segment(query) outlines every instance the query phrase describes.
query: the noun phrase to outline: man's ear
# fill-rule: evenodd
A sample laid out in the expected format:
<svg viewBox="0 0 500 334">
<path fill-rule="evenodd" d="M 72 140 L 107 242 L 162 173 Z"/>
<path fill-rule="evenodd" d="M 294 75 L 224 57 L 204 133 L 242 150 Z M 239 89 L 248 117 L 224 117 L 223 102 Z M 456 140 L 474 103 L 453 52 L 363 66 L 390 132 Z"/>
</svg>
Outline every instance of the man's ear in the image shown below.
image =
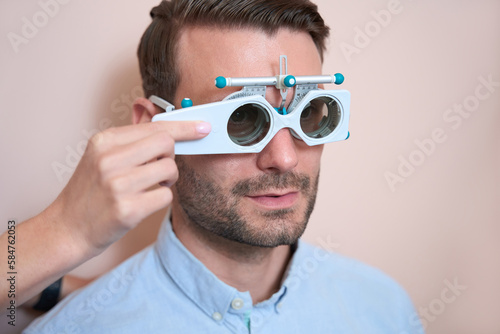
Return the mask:
<svg viewBox="0 0 500 334">
<path fill-rule="evenodd" d="M 141 97 L 136 99 L 133 105 L 133 111 L 132 120 L 133 124 L 137 124 L 142 123 L 151 122 L 152 117 L 159 112 L 154 104 L 149 100 L 145 98 Z"/>
</svg>

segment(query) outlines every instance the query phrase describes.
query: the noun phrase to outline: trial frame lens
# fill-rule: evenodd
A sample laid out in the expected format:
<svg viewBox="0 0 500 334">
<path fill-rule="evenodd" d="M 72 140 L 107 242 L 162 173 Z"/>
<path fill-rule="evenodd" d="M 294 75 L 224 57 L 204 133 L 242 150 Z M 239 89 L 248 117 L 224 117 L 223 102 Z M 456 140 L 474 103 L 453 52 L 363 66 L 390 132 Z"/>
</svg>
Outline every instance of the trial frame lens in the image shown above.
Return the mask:
<svg viewBox="0 0 500 334">
<path fill-rule="evenodd" d="M 248 103 L 242 105 L 235 109 L 229 118 L 227 124 L 227 132 L 230 139 L 236 144 L 240 146 L 251 146 L 256 144 L 263 140 L 266 137 L 270 130 L 270 122 L 271 124 L 269 113 L 266 108 L 265 108 L 259 104 L 253 103 Z"/>
<path fill-rule="evenodd" d="M 320 96 L 311 100 L 301 112 L 300 121 L 300 127 L 306 136 L 316 139 L 323 138 L 331 134 L 337 127 L 340 123 L 342 114 L 340 103 L 335 98 L 328 96 Z"/>
</svg>

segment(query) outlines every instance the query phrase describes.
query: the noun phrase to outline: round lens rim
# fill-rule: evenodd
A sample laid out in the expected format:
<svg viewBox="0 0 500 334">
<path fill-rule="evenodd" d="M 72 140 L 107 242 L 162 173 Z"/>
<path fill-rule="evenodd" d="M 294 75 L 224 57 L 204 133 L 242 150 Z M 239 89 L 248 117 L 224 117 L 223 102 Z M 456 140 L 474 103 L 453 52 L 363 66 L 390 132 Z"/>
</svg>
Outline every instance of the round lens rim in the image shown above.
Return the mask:
<svg viewBox="0 0 500 334">
<path fill-rule="evenodd" d="M 342 104 L 337 97 L 327 94 L 322 95 L 316 95 L 311 98 L 305 103 L 305 107 L 301 110 L 298 119 L 298 127 L 302 133 L 304 137 L 309 140 L 316 141 L 322 141 L 326 138 L 330 136 L 337 131 L 342 123 L 344 116 Z M 310 103 L 316 99 L 320 99 L 323 104 L 323 108 L 326 104 L 328 114 L 326 115 L 328 116 L 326 124 L 311 132 L 305 132 L 302 125 L 301 120 L 302 114 L 306 108 Z M 332 111 L 339 114 L 339 116 L 333 128 L 330 131 L 328 124 L 332 124 L 335 120 L 332 116 L 331 108 L 336 108 Z M 329 132 L 327 134 L 323 134 L 319 137 L 316 136 L 322 132 L 328 129 Z M 331 102 L 335 102 L 336 107 L 330 106 Z M 328 102 L 324 101 L 328 98 Z M 322 120 L 320 123 L 324 122 Z"/>
<path fill-rule="evenodd" d="M 231 142 L 239 147 L 244 147 L 249 148 L 259 144 L 267 138 L 271 132 L 273 119 L 270 114 L 270 112 L 266 106 L 259 102 L 255 101 L 248 101 L 250 102 L 243 103 L 233 110 L 227 119 L 226 128 L 227 135 Z M 229 128 L 230 120 L 233 114 L 240 109 L 248 105 L 252 106 L 258 112 L 256 122 L 255 120 L 254 125 L 260 123 L 260 129 L 257 127 L 250 132 L 252 133 L 244 138 L 239 138 L 231 134 L 231 132 Z"/>
</svg>

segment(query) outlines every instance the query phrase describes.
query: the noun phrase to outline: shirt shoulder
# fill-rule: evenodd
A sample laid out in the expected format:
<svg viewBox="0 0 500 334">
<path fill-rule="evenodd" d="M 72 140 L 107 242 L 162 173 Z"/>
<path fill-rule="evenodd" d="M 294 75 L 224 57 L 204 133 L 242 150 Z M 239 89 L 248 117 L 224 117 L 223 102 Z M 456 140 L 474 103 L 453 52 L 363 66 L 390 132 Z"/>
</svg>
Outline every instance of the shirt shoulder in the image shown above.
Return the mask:
<svg viewBox="0 0 500 334">
<path fill-rule="evenodd" d="M 116 329 L 109 326 L 118 327 L 126 325 L 127 314 L 137 316 L 148 297 L 158 293 L 158 285 L 154 281 L 158 279 L 158 272 L 161 268 L 152 246 L 150 246 L 131 257 L 109 272 L 87 286 L 74 292 L 60 302 L 49 312 L 33 321 L 23 333 L 29 334 L 34 333 L 96 333 L 111 332 Z"/>
<path fill-rule="evenodd" d="M 351 326 L 348 331 L 355 332 L 370 329 L 370 333 L 423 333 L 419 318 L 407 293 L 398 282 L 379 269 L 352 258 L 314 246 L 300 240 L 298 251 L 289 272 L 288 283 L 290 290 L 302 291 L 298 294 L 302 299 L 312 298 L 311 303 L 326 311 L 325 316 L 337 318 L 337 323 L 342 323 Z"/>
<path fill-rule="evenodd" d="M 309 244 L 309 243 L 301 241 L 300 245 L 301 251 L 297 256 L 297 261 L 294 261 L 293 266 L 303 272 L 311 271 L 311 277 L 324 280 L 327 282 L 348 283 L 365 286 L 369 289 L 376 288 L 382 289 L 397 290 L 394 292 L 399 292 L 404 291 L 396 281 L 388 275 L 379 269 L 366 264 L 359 260 Z"/>
</svg>

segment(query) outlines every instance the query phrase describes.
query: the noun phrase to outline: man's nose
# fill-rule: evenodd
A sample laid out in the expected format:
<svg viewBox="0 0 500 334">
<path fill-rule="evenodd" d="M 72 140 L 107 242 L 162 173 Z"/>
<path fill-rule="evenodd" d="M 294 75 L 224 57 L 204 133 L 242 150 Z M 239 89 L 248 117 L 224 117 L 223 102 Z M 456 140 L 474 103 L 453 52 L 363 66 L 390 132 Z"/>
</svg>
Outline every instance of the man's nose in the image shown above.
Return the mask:
<svg viewBox="0 0 500 334">
<path fill-rule="evenodd" d="M 297 148 L 295 141 L 289 129 L 287 127 L 280 130 L 258 155 L 257 162 L 259 169 L 266 171 L 270 171 L 274 172 L 278 171 L 282 173 L 289 171 L 296 167 L 298 163 Z"/>
</svg>

